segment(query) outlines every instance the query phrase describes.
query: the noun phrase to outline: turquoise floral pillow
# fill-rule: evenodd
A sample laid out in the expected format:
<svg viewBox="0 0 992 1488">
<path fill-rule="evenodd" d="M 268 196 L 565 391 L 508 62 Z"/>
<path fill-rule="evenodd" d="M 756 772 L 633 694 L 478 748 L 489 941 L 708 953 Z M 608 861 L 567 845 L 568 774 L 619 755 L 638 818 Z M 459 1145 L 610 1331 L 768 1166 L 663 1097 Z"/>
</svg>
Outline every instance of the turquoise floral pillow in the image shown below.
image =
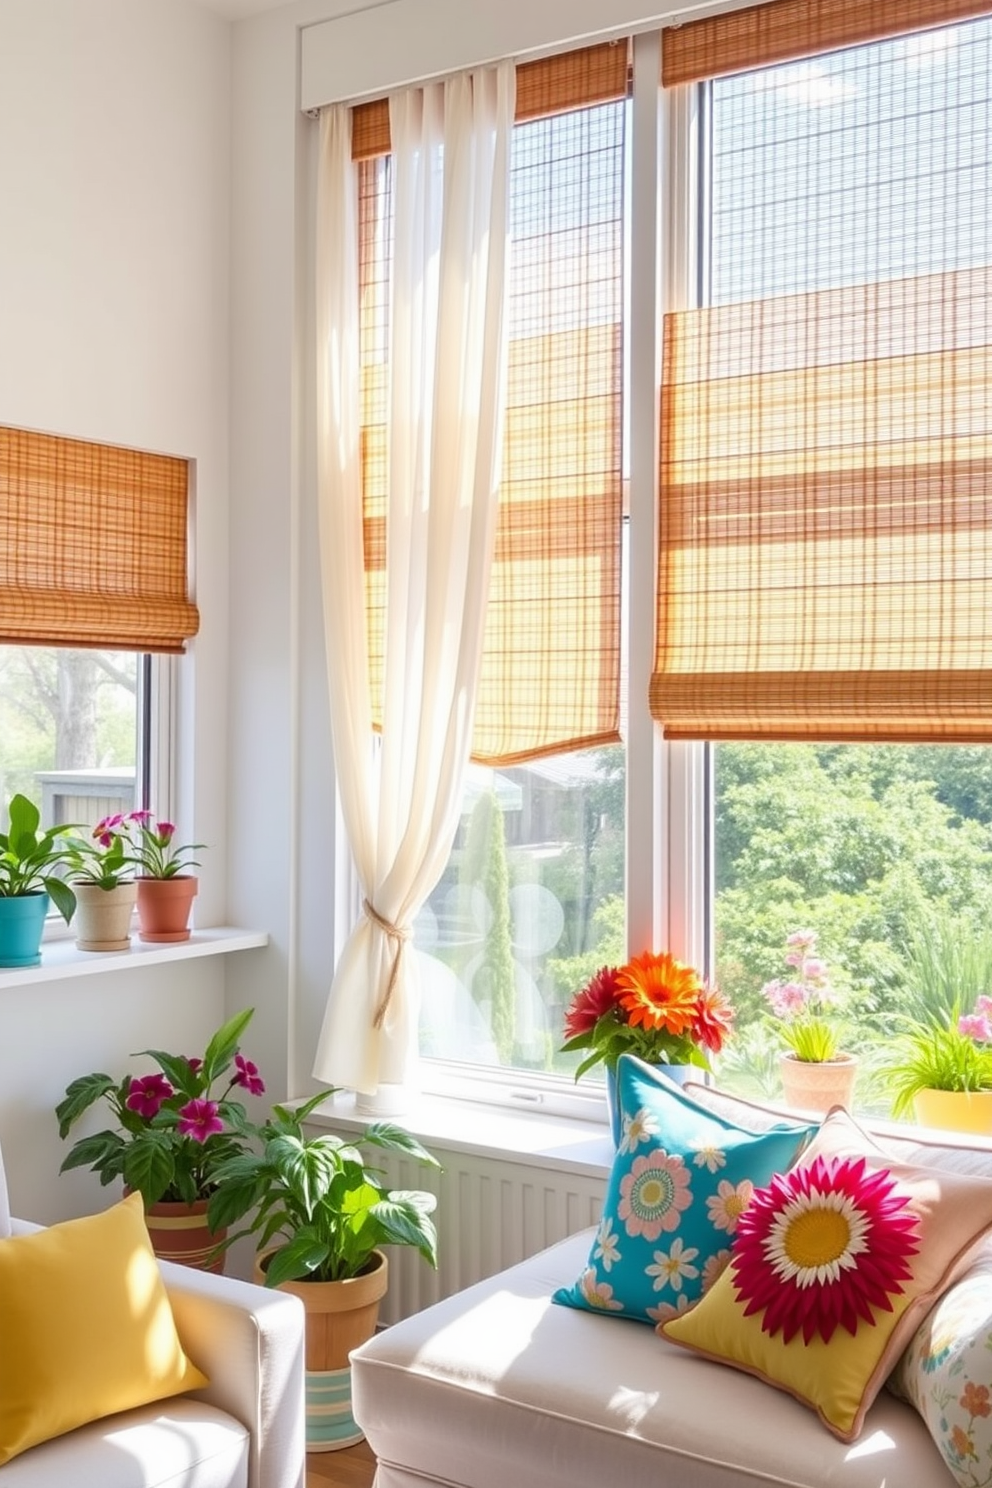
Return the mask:
<svg viewBox="0 0 992 1488">
<path fill-rule="evenodd" d="M 584 1271 L 573 1286 L 557 1290 L 554 1302 L 656 1324 L 681 1313 L 707 1291 L 727 1264 L 738 1220 L 755 1188 L 765 1186 L 775 1173 L 787 1170 L 817 1129 L 817 1125 L 781 1120 L 756 1133 L 706 1108 L 659 1071 L 630 1055 L 622 1055 L 618 1065 L 618 1091 L 624 1124 L 607 1188 L 603 1215 Z"/>
<path fill-rule="evenodd" d="M 945 1292 L 923 1320 L 888 1380 L 888 1389 L 912 1403 L 922 1417 L 956 1482 L 969 1488 L 992 1482 L 992 1258 L 988 1254 Z"/>
</svg>

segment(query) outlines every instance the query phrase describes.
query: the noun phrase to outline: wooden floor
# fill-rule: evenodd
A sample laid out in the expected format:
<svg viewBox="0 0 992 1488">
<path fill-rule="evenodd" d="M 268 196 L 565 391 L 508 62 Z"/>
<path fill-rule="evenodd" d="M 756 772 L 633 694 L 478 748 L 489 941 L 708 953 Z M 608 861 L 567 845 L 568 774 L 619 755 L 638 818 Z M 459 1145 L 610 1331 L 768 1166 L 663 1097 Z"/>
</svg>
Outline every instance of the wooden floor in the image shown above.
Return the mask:
<svg viewBox="0 0 992 1488">
<path fill-rule="evenodd" d="M 307 1460 L 306 1488 L 371 1488 L 375 1470 L 375 1459 L 366 1441 L 355 1446 L 335 1451 L 319 1453 L 308 1453 Z"/>
</svg>

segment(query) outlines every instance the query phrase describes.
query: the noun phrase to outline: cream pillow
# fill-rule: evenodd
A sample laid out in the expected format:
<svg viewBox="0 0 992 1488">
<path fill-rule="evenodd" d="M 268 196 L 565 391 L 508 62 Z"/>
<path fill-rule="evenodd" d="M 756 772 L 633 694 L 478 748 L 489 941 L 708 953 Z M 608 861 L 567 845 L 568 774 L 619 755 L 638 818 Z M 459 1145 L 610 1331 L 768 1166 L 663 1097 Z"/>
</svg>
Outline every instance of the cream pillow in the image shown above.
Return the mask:
<svg viewBox="0 0 992 1488">
<path fill-rule="evenodd" d="M 93 1420 L 206 1385 L 209 1381 L 183 1353 L 162 1278 L 148 1237 L 140 1194 L 133 1194 L 105 1212 L 0 1241 L 0 1465 L 28 1448 Z"/>
</svg>

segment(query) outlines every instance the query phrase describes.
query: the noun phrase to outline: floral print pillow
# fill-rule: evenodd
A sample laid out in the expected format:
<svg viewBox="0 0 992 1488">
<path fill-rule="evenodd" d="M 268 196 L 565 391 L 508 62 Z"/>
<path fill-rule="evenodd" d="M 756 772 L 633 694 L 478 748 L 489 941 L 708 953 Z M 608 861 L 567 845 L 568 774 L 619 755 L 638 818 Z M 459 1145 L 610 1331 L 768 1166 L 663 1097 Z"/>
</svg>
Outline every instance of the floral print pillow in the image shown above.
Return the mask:
<svg viewBox="0 0 992 1488">
<path fill-rule="evenodd" d="M 955 1481 L 966 1488 L 988 1488 L 992 1483 L 992 1256 L 987 1254 L 940 1298 L 923 1320 L 888 1380 L 888 1389 L 912 1403 L 923 1418 Z"/>
<path fill-rule="evenodd" d="M 605 1197 L 603 1215 L 582 1274 L 575 1283 L 554 1293 L 556 1303 L 657 1324 L 684 1311 L 707 1291 L 728 1262 L 737 1224 L 755 1189 L 789 1167 L 815 1131 L 817 1125 L 784 1120 L 757 1134 L 703 1107 L 659 1070 L 625 1053 L 618 1064 L 618 1097 L 623 1116 L 622 1130 Z"/>
</svg>

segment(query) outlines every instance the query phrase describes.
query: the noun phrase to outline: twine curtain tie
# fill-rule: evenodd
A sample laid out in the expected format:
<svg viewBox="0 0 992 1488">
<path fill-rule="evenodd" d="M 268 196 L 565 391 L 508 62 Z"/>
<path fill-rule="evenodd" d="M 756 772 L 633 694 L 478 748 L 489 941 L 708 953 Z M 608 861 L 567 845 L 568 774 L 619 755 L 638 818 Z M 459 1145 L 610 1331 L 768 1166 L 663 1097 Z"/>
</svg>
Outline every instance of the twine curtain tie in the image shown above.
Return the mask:
<svg viewBox="0 0 992 1488">
<path fill-rule="evenodd" d="M 363 910 L 368 919 L 381 930 L 386 937 L 395 943 L 395 950 L 385 994 L 374 1016 L 373 1025 L 376 1029 L 381 1026 L 389 1006 L 397 978 L 400 960 L 404 945 L 411 937 L 412 932 L 410 927 L 401 927 L 385 919 L 375 908 L 367 896 L 363 901 Z"/>
</svg>

